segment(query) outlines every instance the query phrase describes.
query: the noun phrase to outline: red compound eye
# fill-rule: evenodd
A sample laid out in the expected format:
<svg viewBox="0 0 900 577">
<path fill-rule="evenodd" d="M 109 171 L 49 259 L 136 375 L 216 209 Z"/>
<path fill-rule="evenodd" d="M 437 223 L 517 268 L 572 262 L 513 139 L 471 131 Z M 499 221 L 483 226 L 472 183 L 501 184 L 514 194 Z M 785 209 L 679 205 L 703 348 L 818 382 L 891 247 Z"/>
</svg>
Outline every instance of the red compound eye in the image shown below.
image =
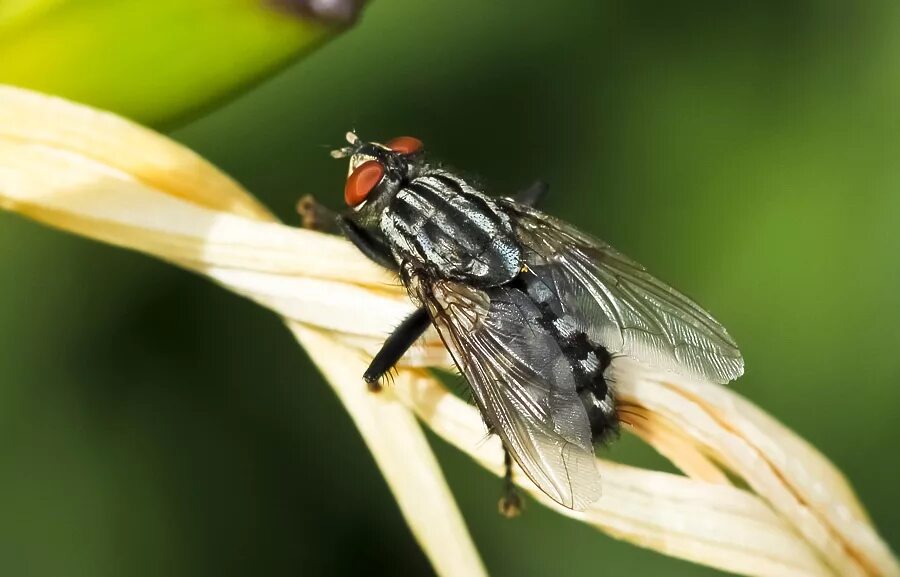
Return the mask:
<svg viewBox="0 0 900 577">
<path fill-rule="evenodd" d="M 384 168 L 378 161 L 370 160 L 358 166 L 349 176 L 345 185 L 345 201 L 348 206 L 354 207 L 362 203 L 381 180 L 384 175 Z"/>
<path fill-rule="evenodd" d="M 415 153 L 419 151 L 423 148 L 423 142 L 415 137 L 407 136 L 401 136 L 391 140 L 385 145 L 395 153 L 407 155 Z"/>
</svg>

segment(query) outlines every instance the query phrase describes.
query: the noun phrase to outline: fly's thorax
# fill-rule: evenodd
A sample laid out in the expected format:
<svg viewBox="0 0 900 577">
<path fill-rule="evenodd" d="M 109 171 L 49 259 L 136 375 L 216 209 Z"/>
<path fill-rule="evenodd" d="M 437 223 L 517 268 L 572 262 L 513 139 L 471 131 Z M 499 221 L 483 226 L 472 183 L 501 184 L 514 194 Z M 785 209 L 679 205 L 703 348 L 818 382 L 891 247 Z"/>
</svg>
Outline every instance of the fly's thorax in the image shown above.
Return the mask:
<svg viewBox="0 0 900 577">
<path fill-rule="evenodd" d="M 442 169 L 434 169 L 423 173 L 412 179 L 395 193 L 380 215 L 380 229 L 398 262 L 409 261 L 435 277 L 457 280 L 481 287 L 497 286 L 515 278 L 520 268 L 521 254 L 507 214 L 491 199 L 477 190 L 460 177 Z"/>
</svg>

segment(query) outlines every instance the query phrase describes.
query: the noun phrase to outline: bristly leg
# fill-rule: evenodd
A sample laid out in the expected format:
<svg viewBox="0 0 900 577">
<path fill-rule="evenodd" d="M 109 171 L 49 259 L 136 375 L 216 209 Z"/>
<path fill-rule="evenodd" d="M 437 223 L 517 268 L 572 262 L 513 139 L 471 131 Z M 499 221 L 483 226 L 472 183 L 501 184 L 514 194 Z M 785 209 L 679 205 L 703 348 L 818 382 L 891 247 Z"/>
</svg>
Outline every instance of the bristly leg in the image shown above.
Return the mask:
<svg viewBox="0 0 900 577">
<path fill-rule="evenodd" d="M 511 455 L 504 445 L 504 466 L 505 470 L 503 484 L 503 494 L 498 504 L 499 512 L 507 518 L 513 518 L 519 516 L 524 508 L 524 502 L 519 491 L 516 487 L 513 480 L 513 460 Z M 536 207 L 547 195 L 550 186 L 545 182 L 540 180 L 534 182 L 527 188 L 519 192 L 515 197 L 516 202 L 531 207 Z"/>
<path fill-rule="evenodd" d="M 418 309 L 404 320 L 388 337 L 379 351 L 372 360 L 363 377 L 370 391 L 377 392 L 381 390 L 381 378 L 392 369 L 409 348 L 418 340 L 431 324 L 431 319 L 425 307 Z"/>
<path fill-rule="evenodd" d="M 301 217 L 304 228 L 341 233 L 356 246 L 366 256 L 383 267 L 396 272 L 399 268 L 389 249 L 350 219 L 343 215 L 338 215 L 317 202 L 311 195 L 306 195 L 297 203 L 297 210 Z M 426 309 L 420 308 L 404 320 L 389 336 L 371 362 L 363 377 L 370 391 L 377 392 L 381 390 L 381 379 L 386 375 L 390 377 L 390 372 L 406 351 L 418 340 L 432 323 Z"/>
<path fill-rule="evenodd" d="M 503 494 L 498 504 L 500 513 L 507 518 L 514 518 L 521 514 L 524 508 L 524 503 L 519 492 L 514 483 L 512 466 L 513 462 L 511 454 L 504 445 L 504 463 L 505 471 L 503 483 Z"/>
</svg>

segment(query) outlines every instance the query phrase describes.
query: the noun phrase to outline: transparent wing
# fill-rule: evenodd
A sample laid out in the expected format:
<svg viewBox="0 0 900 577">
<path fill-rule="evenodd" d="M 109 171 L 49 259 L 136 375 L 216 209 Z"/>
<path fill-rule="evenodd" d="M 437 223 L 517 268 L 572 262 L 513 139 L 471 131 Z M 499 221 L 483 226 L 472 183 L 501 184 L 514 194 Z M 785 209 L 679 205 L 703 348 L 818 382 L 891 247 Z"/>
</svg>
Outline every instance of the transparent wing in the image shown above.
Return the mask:
<svg viewBox="0 0 900 577">
<path fill-rule="evenodd" d="M 426 305 L 441 336 L 471 387 L 474 398 L 491 430 L 499 435 L 521 468 L 538 487 L 561 505 L 578 510 L 583 509 L 600 496 L 600 479 L 596 464 L 587 414 L 576 392 L 576 384 L 569 364 L 554 337 L 537 324 L 540 314 L 533 302 L 521 291 L 500 287 L 481 290 L 456 282 L 413 277 L 407 283 L 412 296 Z"/>
<path fill-rule="evenodd" d="M 521 243 L 526 247 L 525 262 L 561 297 L 565 311 L 579 320 L 588 336 L 612 352 L 627 355 L 655 367 L 720 383 L 731 381 L 743 373 L 744 363 L 738 347 L 722 325 L 689 298 L 655 278 L 642 266 L 603 242 L 582 233 L 570 225 L 512 201 L 504 200 L 502 205 L 509 211 Z"/>
</svg>

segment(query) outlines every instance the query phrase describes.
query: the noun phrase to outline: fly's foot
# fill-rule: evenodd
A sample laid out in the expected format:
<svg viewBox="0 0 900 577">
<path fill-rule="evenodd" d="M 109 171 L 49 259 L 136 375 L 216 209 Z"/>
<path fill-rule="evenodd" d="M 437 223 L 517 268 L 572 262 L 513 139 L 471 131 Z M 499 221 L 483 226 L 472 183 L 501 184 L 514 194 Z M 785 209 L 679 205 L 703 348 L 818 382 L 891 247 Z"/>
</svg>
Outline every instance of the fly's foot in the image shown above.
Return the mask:
<svg viewBox="0 0 900 577">
<path fill-rule="evenodd" d="M 377 393 L 381 392 L 383 388 L 379 378 L 372 378 L 367 375 L 363 378 L 370 393 Z"/>
<path fill-rule="evenodd" d="M 514 518 L 520 515 L 524 508 L 524 503 L 519 492 L 512 483 L 505 483 L 503 496 L 499 499 L 498 506 L 500 514 L 507 518 Z"/>
<path fill-rule="evenodd" d="M 381 392 L 383 378 L 391 382 L 396 374 L 396 366 L 403 355 L 421 336 L 431 323 L 428 311 L 423 306 L 410 315 L 392 332 L 373 359 L 362 377 L 371 392 Z"/>
<path fill-rule="evenodd" d="M 304 195 L 297 203 L 296 210 L 301 219 L 301 226 L 306 229 L 332 233 L 338 232 L 336 222 L 336 214 L 326 207 L 318 203 L 312 195 Z"/>
</svg>

